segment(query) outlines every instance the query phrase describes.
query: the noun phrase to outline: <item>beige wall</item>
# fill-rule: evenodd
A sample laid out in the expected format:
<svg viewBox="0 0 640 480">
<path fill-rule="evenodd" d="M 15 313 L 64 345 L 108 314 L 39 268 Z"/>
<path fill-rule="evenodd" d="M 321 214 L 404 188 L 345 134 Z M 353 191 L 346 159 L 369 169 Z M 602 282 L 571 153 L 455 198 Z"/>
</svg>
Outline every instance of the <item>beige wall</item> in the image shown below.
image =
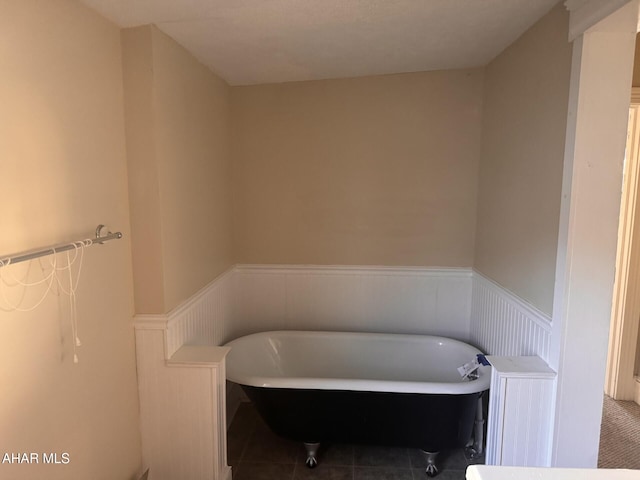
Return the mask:
<svg viewBox="0 0 640 480">
<path fill-rule="evenodd" d="M 185 300 L 234 263 L 472 266 L 476 268 L 547 313 L 551 312 L 571 48 L 566 41 L 568 17 L 559 6 L 483 70 L 477 69 L 231 88 L 153 26 L 122 31 L 109 23 L 71 0 L 3 2 L 0 20 L 0 172 L 2 176 L 0 255 L 82 237 L 102 222 L 123 232 L 126 239 L 87 249 L 78 294 L 79 364 L 74 365 L 69 309 L 64 297 L 49 296 L 34 312 L 0 312 L 0 385 L 4 385 L 0 407 L 0 452 L 70 453 L 70 465 L 0 465 L 0 478 L 55 478 L 130 479 L 138 473 L 140 454 L 132 314 L 137 313 L 165 313 Z M 24 275 L 24 265 L 3 268 L 3 275 Z M 25 306 L 38 299 L 31 289 Z"/>
<path fill-rule="evenodd" d="M 571 44 L 567 43 L 568 14 L 560 4 L 486 67 L 484 102 L 482 153 L 479 183 L 475 268 L 549 315 L 552 311 L 562 174 L 571 60 Z"/>
<path fill-rule="evenodd" d="M 234 164 L 234 227 L 237 263 L 403 265 L 430 266 L 471 266 L 473 262 L 476 190 L 480 137 L 483 72 L 478 69 L 239 87 L 232 89 L 232 144 Z"/>
<path fill-rule="evenodd" d="M 82 346 L 78 349 L 79 363 L 74 365 L 68 298 L 49 295 L 41 306 L 29 313 L 0 311 L 0 453 L 70 453 L 69 465 L 0 464 L 0 479 L 132 479 L 140 467 L 140 441 L 132 321 L 133 305 L 124 126 L 120 35 L 117 28 L 76 2 L 65 0 L 2 1 L 0 20 L 0 170 L 2 178 L 0 210 L 0 255 L 90 236 L 99 222 L 124 232 L 124 239 L 86 249 L 77 296 L 77 318 Z M 6 280 L 24 274 L 25 264 L 2 268 Z M 41 291 L 30 287 L 22 307 L 33 305 Z M 15 290 L 5 288 L 5 293 L 18 302 Z"/>
<path fill-rule="evenodd" d="M 232 265 L 232 247 L 229 130 L 229 87 L 175 42 L 154 27 L 147 26 L 123 31 L 125 66 L 125 90 L 127 121 L 127 143 L 129 166 L 132 217 L 136 313 L 161 313 L 169 311 L 191 296 Z"/>
</svg>

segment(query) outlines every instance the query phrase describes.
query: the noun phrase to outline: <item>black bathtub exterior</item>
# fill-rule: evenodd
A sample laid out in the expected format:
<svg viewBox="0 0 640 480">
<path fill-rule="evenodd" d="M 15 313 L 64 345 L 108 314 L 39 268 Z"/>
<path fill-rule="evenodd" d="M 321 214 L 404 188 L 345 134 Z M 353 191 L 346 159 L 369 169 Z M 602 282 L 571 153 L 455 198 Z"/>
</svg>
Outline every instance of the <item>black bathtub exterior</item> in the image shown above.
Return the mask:
<svg viewBox="0 0 640 480">
<path fill-rule="evenodd" d="M 458 395 L 372 392 L 337 390 L 320 390 L 265 388 L 241 385 L 244 390 L 270 428 L 277 434 L 290 439 L 310 443 L 326 442 L 368 444 L 417 448 L 431 452 L 465 446 L 471 437 L 478 400 L 483 392 Z"/>
</svg>

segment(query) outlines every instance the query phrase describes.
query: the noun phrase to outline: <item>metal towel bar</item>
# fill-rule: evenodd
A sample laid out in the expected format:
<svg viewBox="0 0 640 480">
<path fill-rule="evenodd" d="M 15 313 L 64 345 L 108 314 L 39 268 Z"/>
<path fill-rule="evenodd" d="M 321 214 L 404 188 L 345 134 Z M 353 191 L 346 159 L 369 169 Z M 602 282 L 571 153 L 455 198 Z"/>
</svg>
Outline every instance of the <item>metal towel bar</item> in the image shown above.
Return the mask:
<svg viewBox="0 0 640 480">
<path fill-rule="evenodd" d="M 102 230 L 105 225 L 98 225 L 95 232 L 95 238 L 88 238 L 72 242 L 55 245 L 40 249 L 9 255 L 4 257 L 0 257 L 0 267 L 6 266 L 45 256 L 78 248 L 80 246 L 87 246 L 95 244 L 102 244 L 108 241 L 122 238 L 122 232 L 117 232 L 110 232 L 102 236 Z"/>
</svg>

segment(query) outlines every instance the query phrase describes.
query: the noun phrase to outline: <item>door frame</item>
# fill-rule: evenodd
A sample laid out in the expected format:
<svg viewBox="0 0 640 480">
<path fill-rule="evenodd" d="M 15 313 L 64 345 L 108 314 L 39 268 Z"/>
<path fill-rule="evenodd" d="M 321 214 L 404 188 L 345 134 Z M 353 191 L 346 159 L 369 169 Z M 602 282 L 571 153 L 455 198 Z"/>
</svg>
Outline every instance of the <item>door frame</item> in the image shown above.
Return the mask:
<svg viewBox="0 0 640 480">
<path fill-rule="evenodd" d="M 627 143 L 619 227 L 615 279 L 605 385 L 605 393 L 617 400 L 636 400 L 636 383 L 634 375 L 638 343 L 638 331 L 640 327 L 640 197 L 640 124 L 640 87 L 633 87 L 632 92 L 627 139 Z"/>
</svg>

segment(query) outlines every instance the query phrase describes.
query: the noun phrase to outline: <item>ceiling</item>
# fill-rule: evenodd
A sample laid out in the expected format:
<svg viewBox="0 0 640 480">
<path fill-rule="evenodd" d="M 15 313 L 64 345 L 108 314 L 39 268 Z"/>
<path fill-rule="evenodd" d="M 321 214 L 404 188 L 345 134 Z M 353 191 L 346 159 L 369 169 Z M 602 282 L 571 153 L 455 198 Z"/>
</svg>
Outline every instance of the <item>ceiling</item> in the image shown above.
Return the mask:
<svg viewBox="0 0 640 480">
<path fill-rule="evenodd" d="M 231 85 L 255 84 L 474 67 L 487 64 L 555 5 L 558 0 L 80 0 L 122 27 L 155 24 Z"/>
</svg>

